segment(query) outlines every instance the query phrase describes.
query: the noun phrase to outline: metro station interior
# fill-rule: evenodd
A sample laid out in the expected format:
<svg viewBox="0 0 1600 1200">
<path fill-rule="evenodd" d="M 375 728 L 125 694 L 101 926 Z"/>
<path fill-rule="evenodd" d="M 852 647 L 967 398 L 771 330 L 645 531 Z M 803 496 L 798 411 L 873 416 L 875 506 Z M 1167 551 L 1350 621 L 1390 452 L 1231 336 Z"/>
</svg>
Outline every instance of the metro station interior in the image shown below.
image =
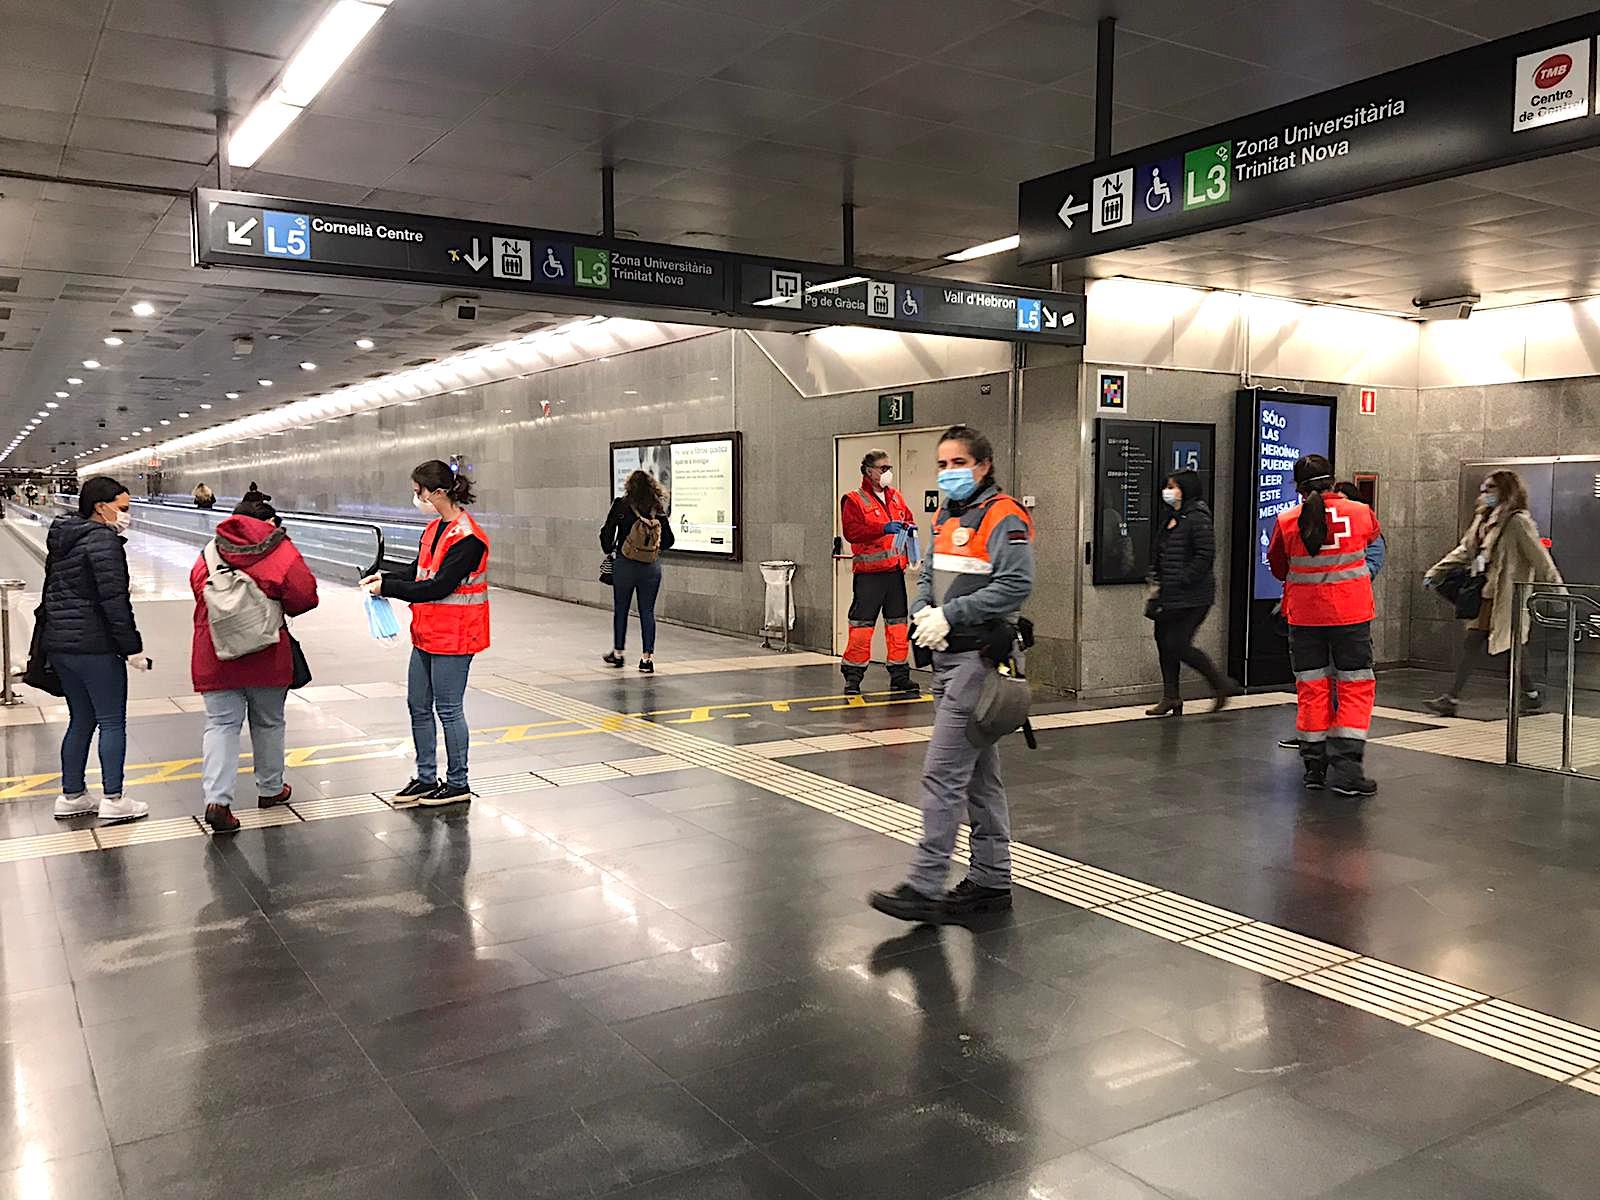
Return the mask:
<svg viewBox="0 0 1600 1200">
<path fill-rule="evenodd" d="M 1600 13 L 1563 0 L 0 0 L 0 1200 L 1593 1200 L 1600 1175 Z M 1356 505 L 1382 528 L 1340 576 L 1369 607 L 1366 662 L 1307 667 L 1291 590 L 1348 529 Z M 288 546 L 316 578 L 317 606 L 279 605 L 265 639 L 226 659 L 207 553 Z M 1193 645 L 1217 666 L 1171 685 L 1156 638 L 1176 606 L 1166 556 L 1203 521 Z M 954 661 L 1027 679 L 1027 729 L 986 741 Z M 956 613 L 1025 561 L 995 661 Z M 237 758 L 216 740 L 219 697 L 276 692 L 280 749 L 252 714 Z M 50 643 L 63 595 L 92 595 L 82 644 Z M 454 742 L 439 660 L 460 661 L 464 746 Z M 628 614 L 635 577 L 659 581 L 658 627 Z M 1338 787 L 1335 744 L 1351 742 L 1373 789 Z M 1453 551 L 1483 607 L 1440 598 Z M 283 647 L 282 677 L 212 685 Z M 967 497 L 1010 505 L 1007 534 L 971 519 Z M 99 540 L 86 581 L 69 565 L 68 530 Z M 949 868 L 948 895 L 910 884 L 932 855 Z M 1326 504 L 1333 543 L 1307 541 L 1301 511 Z M 1343 719 L 1375 678 L 1370 728 Z M 121 793 L 106 730 L 126 728 Z"/>
</svg>

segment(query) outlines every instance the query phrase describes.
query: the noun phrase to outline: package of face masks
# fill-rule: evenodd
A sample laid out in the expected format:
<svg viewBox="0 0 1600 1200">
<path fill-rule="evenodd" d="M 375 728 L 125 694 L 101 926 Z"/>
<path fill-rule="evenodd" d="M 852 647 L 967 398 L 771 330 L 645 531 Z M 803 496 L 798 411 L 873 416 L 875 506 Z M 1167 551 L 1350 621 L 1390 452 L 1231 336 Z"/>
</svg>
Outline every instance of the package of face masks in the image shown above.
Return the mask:
<svg viewBox="0 0 1600 1200">
<path fill-rule="evenodd" d="M 365 605 L 371 636 L 378 640 L 393 641 L 398 638 L 400 630 L 397 618 L 387 597 L 369 594 L 366 598 Z"/>
</svg>

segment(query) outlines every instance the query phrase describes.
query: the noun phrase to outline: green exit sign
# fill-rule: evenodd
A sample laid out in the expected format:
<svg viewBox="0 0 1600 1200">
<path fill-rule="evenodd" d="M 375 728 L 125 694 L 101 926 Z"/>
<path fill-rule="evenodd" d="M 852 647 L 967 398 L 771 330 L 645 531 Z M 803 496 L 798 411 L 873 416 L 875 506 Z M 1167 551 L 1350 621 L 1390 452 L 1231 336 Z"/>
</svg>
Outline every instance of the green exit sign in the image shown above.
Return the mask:
<svg viewBox="0 0 1600 1200">
<path fill-rule="evenodd" d="M 880 394 L 878 401 L 878 426 L 909 425 L 913 423 L 913 391 L 905 391 Z"/>
</svg>

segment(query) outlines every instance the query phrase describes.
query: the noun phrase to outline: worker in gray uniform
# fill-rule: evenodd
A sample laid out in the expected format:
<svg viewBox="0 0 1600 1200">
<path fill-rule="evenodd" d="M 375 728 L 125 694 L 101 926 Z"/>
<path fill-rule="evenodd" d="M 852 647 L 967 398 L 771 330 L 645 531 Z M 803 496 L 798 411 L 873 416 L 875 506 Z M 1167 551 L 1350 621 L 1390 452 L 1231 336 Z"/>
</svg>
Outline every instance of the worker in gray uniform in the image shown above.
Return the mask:
<svg viewBox="0 0 1600 1200">
<path fill-rule="evenodd" d="M 936 714 L 920 787 L 924 830 L 906 881 L 889 892 L 874 892 L 868 900 L 873 908 L 905 921 L 937 923 L 1011 908 L 1009 813 L 996 745 L 968 734 L 985 680 L 1012 651 L 1019 614 L 1033 587 L 1033 522 L 1021 504 L 1001 490 L 993 475 L 993 449 L 987 438 L 975 429 L 959 425 L 946 430 L 938 447 L 939 485 L 947 500 L 936 517 L 932 554 L 924 559 L 912 612 L 912 640 L 920 650 L 932 652 Z M 964 813 L 970 821 L 971 865 L 967 876 L 954 890 L 946 891 L 949 862 Z"/>
</svg>

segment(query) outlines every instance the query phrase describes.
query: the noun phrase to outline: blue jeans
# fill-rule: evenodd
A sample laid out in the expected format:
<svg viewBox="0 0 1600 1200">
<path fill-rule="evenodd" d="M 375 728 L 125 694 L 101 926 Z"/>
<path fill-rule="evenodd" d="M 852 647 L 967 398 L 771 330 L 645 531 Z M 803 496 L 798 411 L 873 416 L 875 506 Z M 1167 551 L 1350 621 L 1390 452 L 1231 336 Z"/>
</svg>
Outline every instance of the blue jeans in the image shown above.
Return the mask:
<svg viewBox="0 0 1600 1200">
<path fill-rule="evenodd" d="M 50 653 L 49 660 L 61 678 L 69 709 L 69 723 L 61 745 L 62 792 L 73 797 L 86 791 L 85 773 L 91 741 L 98 726 L 103 792 L 109 796 L 121 795 L 126 747 L 127 661 L 117 654 L 76 654 Z"/>
<path fill-rule="evenodd" d="M 253 687 L 203 693 L 207 720 L 203 738 L 203 787 L 205 803 L 232 805 L 239 767 L 240 729 L 248 717 L 256 795 L 272 798 L 282 792 L 285 754 L 285 706 L 288 689 L 284 687 Z"/>
<path fill-rule="evenodd" d="M 468 785 L 468 754 L 470 735 L 463 708 L 464 696 L 473 655 L 447 655 L 433 654 L 414 647 L 409 669 L 407 699 L 416 754 L 416 777 L 423 781 L 437 779 L 437 741 L 434 714 L 443 728 L 447 761 L 446 783 L 460 788 Z"/>
<path fill-rule="evenodd" d="M 656 636 L 655 604 L 663 581 L 660 562 L 643 563 L 630 559 L 619 553 L 614 560 L 614 620 L 613 649 L 619 652 L 625 648 L 630 606 L 637 593 L 643 653 L 649 655 L 654 653 Z"/>
</svg>

